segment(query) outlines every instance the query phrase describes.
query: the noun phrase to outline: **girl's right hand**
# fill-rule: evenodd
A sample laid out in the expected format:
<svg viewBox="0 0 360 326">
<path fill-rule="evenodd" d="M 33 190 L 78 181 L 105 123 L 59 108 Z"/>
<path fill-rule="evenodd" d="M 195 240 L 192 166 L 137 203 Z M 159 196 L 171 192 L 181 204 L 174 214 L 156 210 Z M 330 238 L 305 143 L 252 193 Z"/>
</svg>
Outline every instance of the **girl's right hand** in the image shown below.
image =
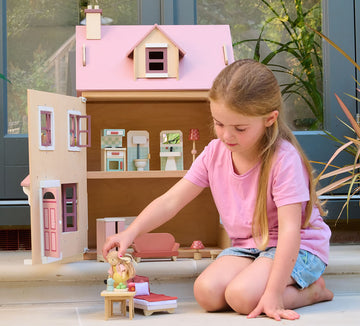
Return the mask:
<svg viewBox="0 0 360 326">
<path fill-rule="evenodd" d="M 116 247 L 118 247 L 118 254 L 119 258 L 125 255 L 127 249 L 132 243 L 134 239 L 126 231 L 121 232 L 108 237 L 105 242 L 102 249 L 102 254 L 105 260 L 110 250 Z"/>
</svg>

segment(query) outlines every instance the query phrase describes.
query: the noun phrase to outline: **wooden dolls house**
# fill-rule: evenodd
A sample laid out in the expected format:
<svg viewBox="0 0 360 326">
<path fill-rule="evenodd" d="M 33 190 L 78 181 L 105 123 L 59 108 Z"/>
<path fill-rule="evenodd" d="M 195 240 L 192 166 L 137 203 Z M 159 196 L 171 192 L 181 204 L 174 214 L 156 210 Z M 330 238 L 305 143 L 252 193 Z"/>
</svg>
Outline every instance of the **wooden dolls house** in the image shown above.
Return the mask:
<svg viewBox="0 0 360 326">
<path fill-rule="evenodd" d="M 159 134 L 165 130 L 178 130 L 187 136 L 190 129 L 197 128 L 201 136 L 197 143 L 199 153 L 213 137 L 207 95 L 213 81 L 220 70 L 233 61 L 232 44 L 229 25 L 100 26 L 97 19 L 90 19 L 87 26 L 76 26 L 76 87 L 79 98 L 74 98 L 34 91 L 29 91 L 29 141 L 30 163 L 30 193 L 33 257 L 33 263 L 39 263 L 44 256 L 45 232 L 40 212 L 46 204 L 41 196 L 48 189 L 56 189 L 54 196 L 59 206 L 56 224 L 60 224 L 58 235 L 60 257 L 73 257 L 83 252 L 84 248 L 96 248 L 96 220 L 100 218 L 135 216 L 151 201 L 169 188 L 186 173 L 192 163 L 191 151 L 193 143 L 185 137 L 182 141 L 182 170 L 166 171 L 161 169 Z M 189 246 L 194 239 L 201 239 L 206 246 L 217 247 L 222 240 L 218 213 L 207 188 L 203 193 L 185 208 L 173 219 L 155 231 L 172 233 L 181 246 Z M 148 167 L 143 171 L 106 171 L 102 168 L 101 137 L 103 129 L 120 129 L 127 131 L 148 131 L 147 143 L 149 154 Z M 72 139 L 69 115 L 72 110 L 91 117 L 91 133 L 79 132 L 82 138 L 88 135 L 92 139 L 85 142 L 92 147 L 73 150 L 67 146 Z M 76 185 L 77 229 L 64 233 L 64 209 L 60 203 L 65 202 L 63 185 Z M 52 150 L 39 148 L 41 130 L 40 119 L 42 106 L 50 108 L 55 129 L 54 138 L 55 144 Z M 101 10 L 87 10 L 87 14 L 101 15 Z M 73 102 L 80 103 L 81 109 L 75 109 Z M 122 143 L 127 145 L 129 140 L 125 136 Z"/>
</svg>

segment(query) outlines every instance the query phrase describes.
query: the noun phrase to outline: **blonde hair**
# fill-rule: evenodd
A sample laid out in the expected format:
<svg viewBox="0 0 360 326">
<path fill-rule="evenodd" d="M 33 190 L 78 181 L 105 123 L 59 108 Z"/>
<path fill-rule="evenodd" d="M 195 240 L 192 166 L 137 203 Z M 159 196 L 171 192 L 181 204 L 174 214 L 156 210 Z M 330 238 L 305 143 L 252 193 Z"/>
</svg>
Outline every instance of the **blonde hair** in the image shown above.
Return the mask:
<svg viewBox="0 0 360 326">
<path fill-rule="evenodd" d="M 121 264 L 125 267 L 127 275 L 127 276 L 129 279 L 133 278 L 136 274 L 136 272 L 132 262 L 133 262 L 133 259 L 131 255 L 126 254 L 124 257 L 120 258 L 118 256 L 118 252 L 116 251 L 110 251 L 107 256 L 107 260 L 111 260 L 116 261 L 116 265 Z"/>
<path fill-rule="evenodd" d="M 257 198 L 252 225 L 252 234 L 256 242 L 259 249 L 266 249 L 269 239 L 269 233 L 267 211 L 267 195 L 268 181 L 273 159 L 280 140 L 284 139 L 291 143 L 298 151 L 309 175 L 309 180 L 310 200 L 306 203 L 305 218 L 302 228 L 309 227 L 309 222 L 314 204 L 317 204 L 322 214 L 324 214 L 315 192 L 315 184 L 312 172 L 312 168 L 306 156 L 291 130 L 286 123 L 283 114 L 283 105 L 280 87 L 272 71 L 264 65 L 256 61 L 249 59 L 243 59 L 235 62 L 223 69 L 216 78 L 209 93 L 209 99 L 213 101 L 222 101 L 229 109 L 247 116 L 265 116 L 276 110 L 279 112 L 278 118 L 271 126 L 266 128 L 266 131 L 260 143 L 261 171 L 258 183 L 258 189 Z"/>
</svg>

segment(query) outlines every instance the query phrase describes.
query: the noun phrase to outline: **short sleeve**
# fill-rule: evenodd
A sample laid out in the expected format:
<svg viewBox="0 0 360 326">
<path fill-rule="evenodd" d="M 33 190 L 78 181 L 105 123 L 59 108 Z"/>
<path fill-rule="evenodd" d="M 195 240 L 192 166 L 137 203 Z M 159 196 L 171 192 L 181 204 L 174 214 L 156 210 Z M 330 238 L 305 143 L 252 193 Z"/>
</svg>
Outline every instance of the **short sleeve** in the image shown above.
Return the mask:
<svg viewBox="0 0 360 326">
<path fill-rule="evenodd" d="M 195 160 L 191 166 L 189 170 L 185 175 L 184 178 L 198 186 L 205 188 L 205 187 L 209 187 L 208 164 L 211 159 L 211 150 L 209 146 L 208 144 L 200 154 Z"/>
<path fill-rule="evenodd" d="M 300 156 L 296 149 L 291 144 L 286 151 L 281 151 L 277 157 L 273 168 L 272 183 L 272 193 L 273 199 L 277 207 L 300 202 L 306 202 L 310 199 L 309 190 L 309 176 Z"/>
</svg>

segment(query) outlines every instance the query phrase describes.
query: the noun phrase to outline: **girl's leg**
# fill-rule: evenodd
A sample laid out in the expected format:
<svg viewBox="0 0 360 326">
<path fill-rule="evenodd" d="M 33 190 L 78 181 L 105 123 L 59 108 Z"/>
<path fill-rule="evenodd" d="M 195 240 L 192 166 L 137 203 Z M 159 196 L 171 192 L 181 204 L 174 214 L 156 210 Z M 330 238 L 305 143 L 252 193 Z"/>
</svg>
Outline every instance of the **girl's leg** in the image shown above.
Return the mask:
<svg viewBox="0 0 360 326">
<path fill-rule="evenodd" d="M 256 307 L 265 289 L 271 271 L 273 259 L 263 257 L 257 259 L 239 273 L 228 285 L 225 292 L 225 299 L 228 305 L 236 312 L 247 315 Z"/>
<path fill-rule="evenodd" d="M 247 315 L 255 309 L 265 289 L 272 266 L 273 260 L 269 258 L 263 257 L 257 259 L 250 265 L 240 273 L 229 283 L 225 292 L 225 297 L 226 301 L 232 309 L 239 313 Z M 325 281 L 321 278 L 305 289 L 301 290 L 294 286 L 294 281 L 290 276 L 286 289 L 285 289 L 283 301 L 285 309 L 294 309 L 319 302 L 332 300 L 333 297 L 333 293 L 325 287 Z"/>
<path fill-rule="evenodd" d="M 197 301 L 206 311 L 217 311 L 224 310 L 229 308 L 225 298 L 225 291 L 228 285 L 234 278 L 251 264 L 254 260 L 246 257 L 230 256 L 224 256 L 217 259 L 202 272 L 196 280 L 194 284 L 194 294 Z"/>
<path fill-rule="evenodd" d="M 284 293 L 284 304 L 286 309 L 294 309 L 305 306 L 320 302 L 327 301 L 332 301 L 334 294 L 328 289 L 326 287 L 324 279 L 321 277 L 308 287 L 304 289 L 299 289 L 292 285 L 287 286 Z"/>
</svg>

